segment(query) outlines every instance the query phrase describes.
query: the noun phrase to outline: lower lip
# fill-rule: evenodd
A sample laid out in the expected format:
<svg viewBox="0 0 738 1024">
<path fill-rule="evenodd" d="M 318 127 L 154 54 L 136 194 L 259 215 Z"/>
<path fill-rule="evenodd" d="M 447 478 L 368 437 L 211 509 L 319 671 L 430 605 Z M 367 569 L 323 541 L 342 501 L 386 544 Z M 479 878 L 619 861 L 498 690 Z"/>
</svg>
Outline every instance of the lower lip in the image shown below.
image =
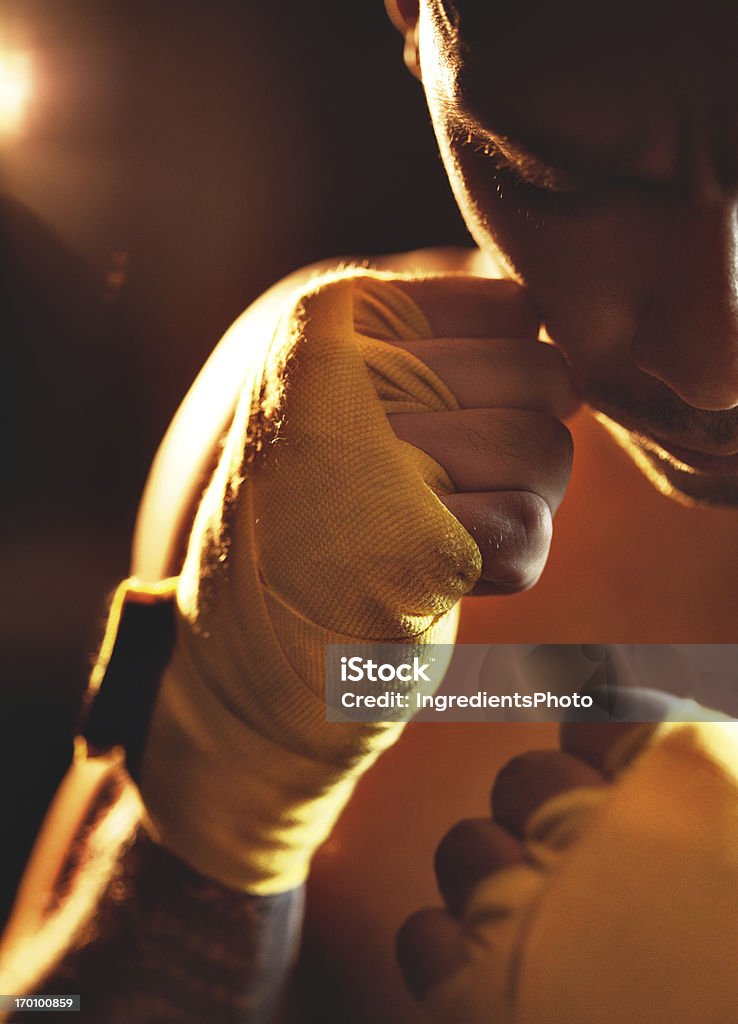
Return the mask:
<svg viewBox="0 0 738 1024">
<path fill-rule="evenodd" d="M 710 454 L 686 448 L 654 438 L 656 444 L 665 452 L 686 466 L 698 472 L 716 474 L 734 474 L 738 469 L 738 453 L 722 456 Z"/>
</svg>

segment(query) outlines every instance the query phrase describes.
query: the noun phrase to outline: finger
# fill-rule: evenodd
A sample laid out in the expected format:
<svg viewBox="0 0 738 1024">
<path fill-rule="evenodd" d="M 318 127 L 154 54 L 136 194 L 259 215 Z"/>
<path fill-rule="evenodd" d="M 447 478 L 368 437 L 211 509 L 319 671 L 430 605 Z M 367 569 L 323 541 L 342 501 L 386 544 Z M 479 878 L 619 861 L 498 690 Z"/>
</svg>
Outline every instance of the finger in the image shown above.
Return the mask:
<svg viewBox="0 0 738 1024">
<path fill-rule="evenodd" d="M 458 492 L 511 491 L 531 491 L 541 496 L 554 513 L 562 500 L 570 477 L 573 458 L 572 440 L 568 430 L 559 420 L 545 413 L 514 409 L 470 409 L 457 411 L 389 415 L 388 419 L 398 437 L 428 454 L 445 469 Z"/>
<path fill-rule="evenodd" d="M 518 284 L 508 280 L 483 278 L 466 275 L 446 275 L 413 280 L 398 279 L 395 283 L 418 304 L 429 322 L 433 335 L 438 337 L 525 338 L 537 337 L 540 321 L 528 293 Z"/>
<path fill-rule="evenodd" d="M 491 493 L 467 493 L 442 496 L 441 500 L 471 535 L 479 547 L 482 561 L 481 583 L 474 588 L 474 594 L 507 594 L 525 590 L 534 585 L 542 573 L 549 551 L 552 535 L 552 520 L 549 506 L 542 497 L 529 491 L 500 491 Z"/>
<path fill-rule="evenodd" d="M 496 871 L 523 861 L 523 848 L 521 843 L 500 825 L 486 818 L 461 821 L 449 831 L 440 843 L 435 856 L 435 870 L 440 891 L 449 909 L 454 914 L 461 914 L 473 889 L 479 881 Z"/>
<path fill-rule="evenodd" d="M 504 766 L 498 775 L 493 788 L 491 802 L 494 819 L 515 836 L 524 837 L 527 821 L 532 813 L 548 799 L 571 789 L 586 786 L 601 786 L 607 783 L 602 774 L 593 767 L 570 754 L 553 751 L 532 751 L 514 758 Z"/>
<path fill-rule="evenodd" d="M 422 1000 L 430 989 L 455 973 L 465 960 L 464 937 L 461 924 L 447 912 L 437 908 L 427 908 L 416 913 L 407 920 L 398 933 L 396 944 L 396 955 L 407 985 L 415 996 Z"/>
<path fill-rule="evenodd" d="M 527 344 L 519 339 L 459 338 L 438 338 L 393 344 L 417 357 L 443 380 L 463 409 L 486 408 L 516 408 L 543 411 L 561 419 L 572 415 L 580 403 L 574 391 L 569 370 L 560 352 L 551 345 L 534 342 Z"/>
<path fill-rule="evenodd" d="M 612 777 L 628 763 L 648 742 L 660 723 L 669 717 L 675 701 L 667 694 L 649 690 L 620 690 L 616 696 L 616 717 L 623 717 L 624 721 L 589 722 L 583 721 L 561 723 L 560 731 L 560 743 L 562 750 L 583 760 L 608 777 Z"/>
</svg>

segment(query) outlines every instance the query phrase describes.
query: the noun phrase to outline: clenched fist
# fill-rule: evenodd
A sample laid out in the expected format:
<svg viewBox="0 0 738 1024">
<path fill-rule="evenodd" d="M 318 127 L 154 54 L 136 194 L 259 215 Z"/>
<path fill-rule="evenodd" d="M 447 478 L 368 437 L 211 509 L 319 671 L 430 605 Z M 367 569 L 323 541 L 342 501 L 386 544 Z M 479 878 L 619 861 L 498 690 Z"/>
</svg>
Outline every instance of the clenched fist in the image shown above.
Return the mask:
<svg viewBox="0 0 738 1024">
<path fill-rule="evenodd" d="M 552 347 L 537 342 L 538 323 L 525 294 L 515 283 L 461 275 L 406 276 L 349 269 L 317 277 L 287 298 L 274 321 L 246 336 L 249 369 L 230 430 L 197 511 L 177 589 L 177 641 L 154 711 L 140 770 L 140 786 L 152 830 L 161 842 L 198 870 L 237 888 L 268 895 L 301 884 L 316 846 L 325 838 L 362 771 L 398 736 L 399 725 L 326 722 L 324 701 L 325 649 L 330 642 L 454 642 L 459 597 L 469 592 L 506 593 L 532 585 L 543 568 L 551 538 L 551 521 L 565 490 L 572 460 L 569 434 L 559 420 L 576 407 L 564 361 Z"/>
<path fill-rule="evenodd" d="M 561 421 L 578 407 L 565 362 L 555 347 L 537 342 L 539 323 L 525 291 L 514 282 L 462 276 L 449 276 L 402 282 L 401 286 L 426 313 L 433 337 L 395 343 L 418 358 L 447 385 L 459 408 L 439 413 L 388 416 L 397 436 L 432 456 L 446 470 L 455 491 L 441 499 L 471 534 L 480 548 L 484 564 L 475 594 L 514 592 L 533 585 L 543 570 L 551 541 L 552 519 L 564 496 L 572 464 L 571 436 Z"/>
<path fill-rule="evenodd" d="M 445 836 L 436 854 L 436 874 L 446 908 L 422 910 L 407 921 L 398 938 L 398 954 L 408 983 L 438 1024 L 684 1024 L 720 1024 L 735 1019 L 736 982 L 733 967 L 738 951 L 736 808 L 738 804 L 738 723 L 686 701 L 670 705 L 663 695 L 641 692 L 640 699 L 650 702 L 649 712 L 692 716 L 696 721 L 661 724 L 568 724 L 562 728 L 562 751 L 534 751 L 514 759 L 500 771 L 492 792 L 492 818 L 462 821 Z"/>
</svg>

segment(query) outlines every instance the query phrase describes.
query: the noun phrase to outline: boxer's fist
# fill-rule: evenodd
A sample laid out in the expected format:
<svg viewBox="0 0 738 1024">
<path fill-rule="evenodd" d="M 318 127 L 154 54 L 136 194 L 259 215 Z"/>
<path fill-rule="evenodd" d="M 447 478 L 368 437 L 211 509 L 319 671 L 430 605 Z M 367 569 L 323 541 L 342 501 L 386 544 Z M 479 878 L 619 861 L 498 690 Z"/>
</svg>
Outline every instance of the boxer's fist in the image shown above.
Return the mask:
<svg viewBox="0 0 738 1024">
<path fill-rule="evenodd" d="M 515 282 L 463 276 L 451 276 L 404 282 L 400 285 L 422 309 L 430 326 L 430 337 L 395 343 L 422 361 L 445 383 L 459 406 L 452 411 L 389 415 L 396 435 L 432 456 L 446 470 L 455 491 L 441 499 L 476 540 L 482 555 L 482 574 L 474 593 L 505 593 L 524 589 L 536 582 L 544 566 L 551 541 L 552 518 L 564 495 L 572 463 L 571 437 L 561 420 L 575 411 L 577 404 L 565 362 L 557 350 L 537 341 L 539 324 L 527 294 Z"/>
<path fill-rule="evenodd" d="M 734 1019 L 736 984 L 731 965 L 738 954 L 738 843 L 734 832 L 738 800 L 738 724 L 692 705 L 692 713 L 708 719 L 699 723 L 568 725 L 562 730 L 563 750 L 535 752 L 513 759 L 499 775 L 492 793 L 493 818 L 462 821 L 443 839 L 436 857 L 437 876 L 447 909 L 429 909 L 412 916 L 398 936 L 398 952 L 407 982 L 438 1024 L 633 1024 L 646 1020 L 651 1024 L 719 1024 Z"/>
<path fill-rule="evenodd" d="M 538 325 L 522 290 L 512 283 L 460 276 L 419 279 L 347 270 L 318 278 L 287 302 L 275 330 L 248 338 L 250 370 L 235 417 L 195 519 L 177 592 L 177 642 L 154 712 L 140 773 L 141 791 L 155 835 L 195 868 L 234 886 L 266 894 L 302 881 L 313 850 L 324 838 L 361 772 L 399 733 L 395 725 L 326 722 L 324 697 L 326 644 L 357 641 L 454 642 L 458 599 L 478 583 L 497 593 L 521 589 L 536 581 L 550 543 L 551 519 L 566 486 L 571 456 L 568 434 L 558 419 L 574 406 L 565 365 L 553 349 L 535 341 Z"/>
</svg>

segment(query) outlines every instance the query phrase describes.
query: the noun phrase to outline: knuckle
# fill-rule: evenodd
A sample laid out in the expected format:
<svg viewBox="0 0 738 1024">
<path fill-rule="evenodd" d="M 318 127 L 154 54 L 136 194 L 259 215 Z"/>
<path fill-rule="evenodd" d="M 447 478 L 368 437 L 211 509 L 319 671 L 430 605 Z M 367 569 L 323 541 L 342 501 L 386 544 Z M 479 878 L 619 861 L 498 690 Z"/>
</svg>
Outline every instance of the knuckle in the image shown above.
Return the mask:
<svg viewBox="0 0 738 1024">
<path fill-rule="evenodd" d="M 543 569 L 551 540 L 552 529 L 551 512 L 545 500 L 533 492 L 521 491 L 510 494 L 506 506 L 504 518 L 491 530 L 486 549 L 483 553 L 484 577 L 506 592 L 518 592 L 528 589 L 536 583 Z"/>
<path fill-rule="evenodd" d="M 463 859 L 470 845 L 474 843 L 478 830 L 478 822 L 474 819 L 465 819 L 455 824 L 445 835 L 438 846 L 435 855 L 435 865 L 437 876 L 442 877 L 450 870 L 454 871 L 460 859 Z"/>
<path fill-rule="evenodd" d="M 517 590 L 526 590 L 537 582 L 543 570 L 552 538 L 552 522 L 550 509 L 544 499 L 531 492 L 521 492 L 519 496 L 519 535 L 521 539 L 521 555 L 518 565 L 518 570 L 514 578 Z"/>
<path fill-rule="evenodd" d="M 543 498 L 533 492 L 521 491 L 516 494 L 515 499 L 517 515 L 516 520 L 520 528 L 520 537 L 526 550 L 533 549 L 537 550 L 543 545 L 548 546 L 551 534 L 551 516 L 549 507 Z"/>
<path fill-rule="evenodd" d="M 494 782 L 490 797 L 490 805 L 494 819 L 502 824 L 514 824 L 521 811 L 533 783 L 551 765 L 546 751 L 528 751 L 513 758 L 501 768 Z"/>
<path fill-rule="evenodd" d="M 559 469 L 568 476 L 572 468 L 574 449 L 571 433 L 565 425 L 555 417 L 548 416 L 548 441 L 547 448 L 548 456 Z"/>
<path fill-rule="evenodd" d="M 554 416 L 543 412 L 524 413 L 520 425 L 520 445 L 518 457 L 525 463 L 533 490 L 541 489 L 541 493 L 551 501 L 553 509 L 557 508 L 562 498 L 570 477 L 573 465 L 574 449 L 572 437 L 566 426 Z"/>
<path fill-rule="evenodd" d="M 570 776 L 576 779 L 575 773 L 580 764 L 577 759 L 558 750 L 530 750 L 514 757 L 503 766 L 496 778 L 492 789 L 491 800 L 493 813 L 497 819 L 504 806 L 514 812 L 520 811 L 522 802 L 534 799 L 534 788 L 565 780 Z"/>
<path fill-rule="evenodd" d="M 551 797 L 575 788 L 604 785 L 604 778 L 598 770 L 572 754 L 558 750 L 533 750 L 517 756 L 503 766 L 495 781 L 491 796 L 491 808 L 496 821 L 514 825 L 528 818 L 533 811 Z"/>
<path fill-rule="evenodd" d="M 573 458 L 573 444 L 570 432 L 560 420 L 549 413 L 537 411 L 523 414 L 522 421 L 519 425 L 519 435 L 521 439 L 521 446 L 527 456 L 532 462 L 549 466 L 556 470 L 564 470 L 570 468 Z"/>
<path fill-rule="evenodd" d="M 470 819 L 457 823 L 444 837 L 437 849 L 434 860 L 434 868 L 439 889 L 448 907 L 455 913 L 461 912 L 469 895 L 469 891 L 479 876 L 489 873 L 488 865 L 480 865 L 485 851 L 481 840 L 478 820 Z"/>
<path fill-rule="evenodd" d="M 538 355 L 543 361 L 551 409 L 556 416 L 564 418 L 572 415 L 579 408 L 581 401 L 576 392 L 569 366 L 560 351 L 551 345 L 541 343 L 538 347 L 541 351 Z"/>
</svg>

